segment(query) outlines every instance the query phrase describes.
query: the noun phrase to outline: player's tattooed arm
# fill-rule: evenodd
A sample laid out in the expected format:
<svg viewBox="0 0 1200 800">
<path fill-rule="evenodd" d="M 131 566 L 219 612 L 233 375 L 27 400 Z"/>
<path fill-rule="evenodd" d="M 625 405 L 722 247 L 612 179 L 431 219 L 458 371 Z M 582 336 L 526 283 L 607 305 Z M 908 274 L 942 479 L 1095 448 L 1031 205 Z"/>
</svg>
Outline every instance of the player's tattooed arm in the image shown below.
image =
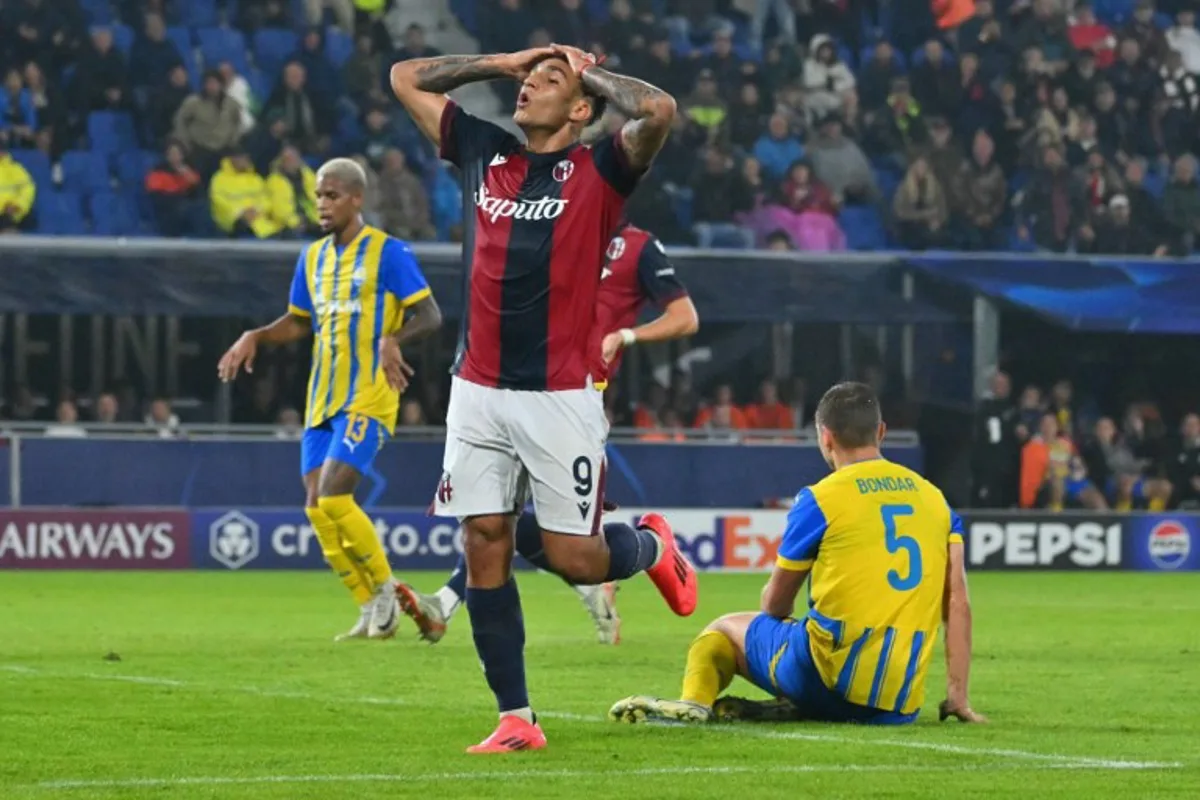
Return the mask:
<svg viewBox="0 0 1200 800">
<path fill-rule="evenodd" d="M 582 72 L 581 78 L 587 90 L 603 97 L 630 120 L 621 129 L 621 144 L 631 165 L 638 168 L 647 168 L 668 137 L 676 111 L 676 102 L 670 94 L 644 81 L 610 72 L 598 66 L 591 66 Z"/>
<path fill-rule="evenodd" d="M 508 54 L 476 55 L 458 55 L 408 60 L 394 64 L 390 73 L 391 86 L 396 97 L 405 107 L 425 136 L 436 144 L 440 144 L 440 122 L 448 101 L 445 93 L 470 83 L 496 79 L 524 80 L 537 62 L 554 54 L 553 48 L 535 48 Z"/>
<path fill-rule="evenodd" d="M 441 327 L 443 318 L 439 307 L 433 296 L 429 295 L 415 304 L 410 308 L 410 313 L 400 330 L 393 338 L 402 346 L 421 339 L 435 332 Z"/>
</svg>

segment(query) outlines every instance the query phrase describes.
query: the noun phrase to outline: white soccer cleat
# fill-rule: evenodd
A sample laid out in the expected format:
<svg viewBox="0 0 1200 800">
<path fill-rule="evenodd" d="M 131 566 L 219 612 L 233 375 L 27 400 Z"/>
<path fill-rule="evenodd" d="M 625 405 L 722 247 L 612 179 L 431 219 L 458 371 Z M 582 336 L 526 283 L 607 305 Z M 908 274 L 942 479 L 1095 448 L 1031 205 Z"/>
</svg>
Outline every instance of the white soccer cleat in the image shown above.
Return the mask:
<svg viewBox="0 0 1200 800">
<path fill-rule="evenodd" d="M 399 621 L 401 613 L 395 592 L 395 582 L 388 582 L 376 589 L 375 594 L 370 606 L 371 612 L 367 635 L 371 639 L 388 639 L 394 636 L 399 626 Z"/>
<path fill-rule="evenodd" d="M 363 606 L 357 621 L 349 631 L 335 636 L 334 642 L 338 642 L 356 639 L 367 638 L 373 607 L 373 602 L 369 602 Z"/>
<path fill-rule="evenodd" d="M 611 721 L 633 724 L 647 722 L 660 722 L 694 724 L 710 723 L 714 717 L 712 709 L 697 703 L 687 701 L 663 699 L 644 696 L 633 696 L 615 703 L 608 714 Z"/>
<path fill-rule="evenodd" d="M 609 645 L 619 645 L 620 638 L 621 620 L 616 608 L 615 599 L 618 586 L 615 581 L 595 586 L 578 586 L 574 587 L 588 611 L 594 623 L 598 642 Z"/>
</svg>

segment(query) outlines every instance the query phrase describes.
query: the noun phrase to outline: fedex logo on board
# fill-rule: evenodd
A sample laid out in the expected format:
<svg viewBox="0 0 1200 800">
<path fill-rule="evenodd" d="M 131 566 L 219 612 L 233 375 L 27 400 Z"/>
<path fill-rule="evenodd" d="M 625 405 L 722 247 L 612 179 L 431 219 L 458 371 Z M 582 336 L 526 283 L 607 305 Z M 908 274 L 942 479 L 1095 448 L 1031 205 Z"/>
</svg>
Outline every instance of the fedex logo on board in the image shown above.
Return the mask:
<svg viewBox="0 0 1200 800">
<path fill-rule="evenodd" d="M 758 571 L 772 569 L 786 522 L 786 512 L 773 510 L 756 511 L 732 510 L 692 511 L 667 511 L 667 517 L 673 528 L 681 549 L 697 569 L 708 569 L 718 567 L 728 570 Z"/>
</svg>

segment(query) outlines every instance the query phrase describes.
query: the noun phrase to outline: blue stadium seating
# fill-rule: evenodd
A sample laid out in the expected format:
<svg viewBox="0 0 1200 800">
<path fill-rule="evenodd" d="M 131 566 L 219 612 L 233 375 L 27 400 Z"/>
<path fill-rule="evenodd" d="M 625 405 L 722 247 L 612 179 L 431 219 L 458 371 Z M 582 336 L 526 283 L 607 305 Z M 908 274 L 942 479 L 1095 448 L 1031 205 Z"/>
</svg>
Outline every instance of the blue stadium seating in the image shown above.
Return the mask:
<svg viewBox="0 0 1200 800">
<path fill-rule="evenodd" d="M 87 130 L 92 152 L 107 155 L 113 155 L 137 148 L 137 140 L 132 117 L 128 113 L 99 111 L 88 114 Z"/>
<path fill-rule="evenodd" d="M 43 190 L 40 186 L 35 201 L 38 229 L 39 233 L 55 235 L 83 235 L 87 233 L 87 226 L 82 213 L 82 199 L 79 194 L 71 192 L 60 192 L 49 189 Z"/>
<path fill-rule="evenodd" d="M 298 36 L 292 31 L 288 30 L 264 28 L 255 33 L 253 39 L 254 56 L 257 67 L 269 76 L 277 75 L 286 61 L 298 49 Z"/>
<path fill-rule="evenodd" d="M 127 25 L 117 23 L 108 26 L 112 33 L 115 48 L 128 58 L 134 39 L 134 31 Z"/>
<path fill-rule="evenodd" d="M 44 190 L 52 185 L 51 165 L 48 156 L 39 150 L 29 149 L 17 149 L 10 152 L 14 160 L 25 168 L 34 182 L 39 192 Z"/>
<path fill-rule="evenodd" d="M 852 250 L 874 251 L 887 249 L 887 236 L 881 219 L 877 210 L 871 207 L 849 206 L 843 209 L 839 217 L 839 222 L 846 235 L 848 247 Z"/>
<path fill-rule="evenodd" d="M 111 3 L 107 0 L 81 0 L 79 6 L 87 18 L 90 25 L 107 25 L 112 21 L 113 17 Z"/>
<path fill-rule="evenodd" d="M 353 54 L 354 48 L 354 42 L 352 36 L 336 28 L 330 27 L 325 30 L 325 54 L 336 70 L 340 70 Z"/>
<path fill-rule="evenodd" d="M 132 236 L 138 233 L 138 221 L 134 210 L 130 207 L 122 196 L 111 192 L 92 195 L 89 199 L 89 210 L 92 221 L 92 234 L 99 236 Z"/>
<path fill-rule="evenodd" d="M 200 74 L 195 55 L 190 28 L 179 26 L 167 27 L 167 38 L 178 50 L 188 72 L 193 89 L 199 88 Z"/>
<path fill-rule="evenodd" d="M 151 170 L 161 157 L 158 153 L 148 150 L 131 150 L 118 154 L 116 161 L 116 174 L 123 191 L 135 193 L 144 193 L 144 182 L 146 174 Z"/>
<path fill-rule="evenodd" d="M 216 0 L 186 0 L 180 4 L 183 16 L 182 23 L 192 28 L 200 28 L 216 26 L 218 22 Z"/>
<path fill-rule="evenodd" d="M 85 194 L 109 190 L 110 180 L 105 156 L 88 151 L 67 151 L 61 159 L 62 177 L 62 184 L 64 191 Z"/>
<path fill-rule="evenodd" d="M 249 67 L 246 54 L 247 48 L 244 35 L 239 31 L 226 28 L 209 27 L 196 30 L 196 36 L 202 60 L 206 69 L 215 68 L 223 61 L 229 61 L 238 73 L 245 73 Z"/>
</svg>

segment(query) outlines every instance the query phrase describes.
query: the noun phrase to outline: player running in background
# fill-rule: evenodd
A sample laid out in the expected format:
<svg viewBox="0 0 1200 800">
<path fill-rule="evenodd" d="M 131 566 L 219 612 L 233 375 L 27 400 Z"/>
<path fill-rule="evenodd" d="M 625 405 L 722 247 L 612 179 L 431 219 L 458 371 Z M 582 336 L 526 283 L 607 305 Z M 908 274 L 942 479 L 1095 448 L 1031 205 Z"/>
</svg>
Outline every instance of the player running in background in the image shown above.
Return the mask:
<svg viewBox="0 0 1200 800">
<path fill-rule="evenodd" d="M 625 225 L 609 244 L 602 270 L 595 325 L 602 336 L 601 359 L 597 366 L 598 389 L 603 390 L 607 379 L 617 371 L 623 349 L 637 342 L 660 342 L 695 334 L 700 322 L 694 306 L 659 240 L 651 234 L 632 225 Z M 446 584 L 433 595 L 423 594 L 402 583 L 397 588 L 401 608 L 417 625 L 423 638 L 431 642 L 440 641 L 448 623 L 466 596 L 466 559 L 460 555 L 459 562 Z M 615 582 L 596 585 L 570 585 L 579 595 L 595 624 L 598 642 L 617 645 L 620 635 L 620 618 L 615 605 Z M 553 567 L 545 557 L 540 528 L 534 515 L 526 511 L 516 522 L 515 551 L 536 567 L 554 572 Z M 641 326 L 636 326 L 641 309 L 652 304 L 661 309 L 661 315 Z"/>
<path fill-rule="evenodd" d="M 502 717 L 494 733 L 469 752 L 506 752 L 545 747 L 546 739 L 530 708 L 524 668 L 524 627 L 518 590 L 511 571 L 515 521 L 530 492 L 548 563 L 573 583 L 598 584 L 647 572 L 674 611 L 685 616 L 695 609 L 696 578 L 662 516 L 648 514 L 638 527 L 600 524 L 607 422 L 593 379 L 598 343 L 593 325 L 605 250 L 620 222 L 625 201 L 669 134 L 676 106 L 670 95 L 644 82 L 608 72 L 579 49 L 555 46 L 510 54 L 413 59 L 392 66 L 392 88 L 422 131 L 461 172 L 464 188 L 464 252 L 467 305 L 449 401 L 446 449 L 435 504 L 437 514 L 462 519 L 467 570 L 466 602 L 476 648 Z M 508 78 L 521 83 L 513 122 L 525 133 L 525 144 L 501 128 L 470 115 L 444 94 L 466 83 Z M 591 146 L 580 145 L 581 130 L 600 116 L 609 101 L 629 120 L 618 133 Z"/>
<path fill-rule="evenodd" d="M 354 161 L 339 158 L 329 161 L 318 171 L 316 193 L 320 226 L 329 235 L 307 246 L 298 258 L 287 313 L 269 325 L 245 332 L 221 359 L 217 370 L 222 381 L 234 380 L 242 366 L 251 373 L 258 346 L 285 344 L 315 334 L 307 396 L 305 428 L 301 445 L 301 474 L 306 493 L 306 514 L 320 542 L 326 560 L 360 606 L 359 621 L 338 639 L 392 637 L 400 619 L 391 569 L 371 519 L 353 500 L 357 484 L 394 428 L 400 396 L 413 372 L 402 356 L 401 347 L 438 329 L 442 314 L 408 245 L 364 224 L 361 215 L 366 176 Z"/>
<path fill-rule="evenodd" d="M 961 522 L 938 489 L 915 472 L 882 458 L 879 447 L 885 431 L 876 397 L 867 385 L 847 382 L 830 388 L 815 411 L 820 451 L 835 472 L 799 493 L 788 517 L 775 568 L 762 594 L 762 611 L 727 615 L 715 621 L 690 645 L 680 701 L 634 696 L 612 706 L 611 719 L 635 723 L 649 718 L 702 723 L 716 718 L 749 719 L 787 718 L 898 725 L 914 721 L 925 697 L 925 680 L 940 622 L 945 622 L 948 693 L 940 714 L 971 722 L 985 721 L 969 707 L 968 678 L 971 654 L 971 615 L 966 586 Z M 735 698 L 717 698 L 737 674 L 786 703 L 756 703 Z M 811 607 L 798 619 L 792 618 L 796 597 L 811 571 Z"/>
</svg>

